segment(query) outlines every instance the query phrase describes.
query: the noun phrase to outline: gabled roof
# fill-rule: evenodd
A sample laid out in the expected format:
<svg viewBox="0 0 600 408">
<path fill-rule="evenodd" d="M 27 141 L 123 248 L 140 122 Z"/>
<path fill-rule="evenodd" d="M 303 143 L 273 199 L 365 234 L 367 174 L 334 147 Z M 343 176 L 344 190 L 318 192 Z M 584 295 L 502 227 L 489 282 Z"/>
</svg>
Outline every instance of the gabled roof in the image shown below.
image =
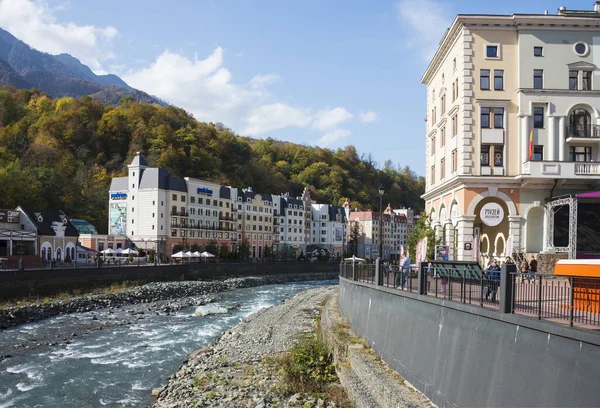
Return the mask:
<svg viewBox="0 0 600 408">
<path fill-rule="evenodd" d="M 136 154 L 133 159 L 130 165 L 131 166 L 148 166 L 148 164 L 141 154 L 139 153 L 141 152 L 136 152 Z"/>
<path fill-rule="evenodd" d="M 55 236 L 56 234 L 51 225 L 55 222 L 62 224 L 66 226 L 65 231 L 65 236 L 72 237 L 78 237 L 79 233 L 62 210 L 43 210 L 41 211 L 20 207 L 21 209 L 29 219 L 35 226 L 38 232 L 38 235 Z"/>
<path fill-rule="evenodd" d="M 139 187 L 141 189 L 157 189 L 187 192 L 187 185 L 184 179 L 177 177 L 171 176 L 169 172 L 165 169 L 159 168 L 147 168 L 142 171 Z"/>
</svg>

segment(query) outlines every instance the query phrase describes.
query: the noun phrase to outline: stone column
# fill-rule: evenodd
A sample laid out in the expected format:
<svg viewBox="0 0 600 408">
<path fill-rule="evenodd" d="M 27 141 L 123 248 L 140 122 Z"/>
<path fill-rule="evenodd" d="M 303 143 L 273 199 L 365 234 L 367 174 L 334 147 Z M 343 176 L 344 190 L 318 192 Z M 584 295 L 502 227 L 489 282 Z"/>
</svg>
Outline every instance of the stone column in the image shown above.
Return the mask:
<svg viewBox="0 0 600 408">
<path fill-rule="evenodd" d="M 457 225 L 456 227 L 458 232 L 457 243 L 457 255 L 456 259 L 462 261 L 474 261 L 473 256 L 473 225 L 476 217 L 469 215 L 465 215 L 457 217 Z M 465 243 L 471 243 L 471 250 L 465 250 Z"/>
<path fill-rule="evenodd" d="M 523 217 L 515 215 L 510 215 L 512 216 L 508 216 L 509 226 L 509 230 L 508 234 L 513 237 L 513 251 L 517 252 L 523 249 L 522 232 L 522 228 L 521 228 Z M 512 253 L 507 255 L 512 256 Z"/>
<path fill-rule="evenodd" d="M 548 116 L 547 121 L 548 119 L 548 160 L 553 161 L 557 161 L 556 154 L 556 145 L 555 122 L 555 118 L 552 116 Z"/>
<path fill-rule="evenodd" d="M 449 248 L 449 260 L 453 260 L 457 258 L 455 258 L 454 249 L 454 227 L 452 223 L 451 219 L 446 219 L 445 222 L 445 242 L 446 244 Z"/>
<path fill-rule="evenodd" d="M 558 144 L 558 160 L 560 161 L 564 161 L 566 160 L 565 153 L 566 138 L 565 134 L 566 130 L 565 118 L 563 115 L 559 120 Z"/>
<path fill-rule="evenodd" d="M 435 232 L 436 239 L 442 240 L 443 236 L 443 229 L 441 224 L 439 223 L 441 222 L 436 222 L 432 224 L 432 228 L 434 228 Z"/>
<path fill-rule="evenodd" d="M 521 141 L 521 163 L 518 165 L 522 172 L 522 164 L 529 160 L 528 152 L 529 148 L 529 139 L 531 130 L 529 120 L 529 116 L 525 115 L 521 117 L 520 143 Z"/>
</svg>

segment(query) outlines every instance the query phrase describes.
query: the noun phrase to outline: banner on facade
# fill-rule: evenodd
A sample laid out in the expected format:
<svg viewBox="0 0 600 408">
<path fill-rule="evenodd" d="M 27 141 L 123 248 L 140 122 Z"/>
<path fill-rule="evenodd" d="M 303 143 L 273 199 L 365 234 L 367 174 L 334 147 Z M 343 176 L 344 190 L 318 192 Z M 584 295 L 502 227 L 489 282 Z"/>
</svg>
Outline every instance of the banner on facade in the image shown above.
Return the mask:
<svg viewBox="0 0 600 408">
<path fill-rule="evenodd" d="M 512 257 L 514 247 L 513 240 L 513 236 L 511 235 L 510 234 L 506 242 L 506 256 Z"/>
<path fill-rule="evenodd" d="M 479 262 L 479 236 L 477 233 L 474 238 L 473 245 L 473 260 L 477 262 Z"/>
<path fill-rule="evenodd" d="M 480 217 L 483 223 L 488 226 L 497 226 L 503 221 L 504 217 L 504 211 L 500 204 L 493 202 L 491 202 L 484 205 L 481 209 L 480 213 Z"/>
</svg>

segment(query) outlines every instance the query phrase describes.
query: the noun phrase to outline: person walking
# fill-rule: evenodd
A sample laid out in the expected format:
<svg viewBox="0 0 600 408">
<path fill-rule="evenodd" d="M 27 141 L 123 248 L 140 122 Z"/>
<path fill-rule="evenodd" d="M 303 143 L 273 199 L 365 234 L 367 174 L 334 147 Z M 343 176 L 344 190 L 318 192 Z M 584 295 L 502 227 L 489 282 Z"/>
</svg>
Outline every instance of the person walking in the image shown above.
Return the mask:
<svg viewBox="0 0 600 408">
<path fill-rule="evenodd" d="M 524 257 L 520 265 L 521 278 L 520 279 L 521 282 L 526 278 L 528 270 L 529 270 L 529 265 L 526 258 Z"/>
<path fill-rule="evenodd" d="M 496 296 L 500 279 L 500 267 L 495 259 L 494 259 L 490 265 L 487 269 L 486 278 L 487 276 L 489 286 L 485 296 L 486 300 L 488 300 L 489 296 L 492 295 L 491 301 L 494 302 L 496 301 Z"/>
<path fill-rule="evenodd" d="M 530 278 L 531 280 L 535 280 L 535 273 L 537 273 L 538 265 L 538 261 L 536 260 L 534 255 L 531 255 L 531 260 L 529 264 L 529 268 L 531 273 Z"/>
<path fill-rule="evenodd" d="M 411 261 L 407 254 L 405 255 L 401 262 L 400 267 L 400 277 L 401 275 L 400 281 L 401 279 L 399 288 L 403 287 L 404 291 L 408 289 L 408 281 L 410 270 Z"/>
</svg>

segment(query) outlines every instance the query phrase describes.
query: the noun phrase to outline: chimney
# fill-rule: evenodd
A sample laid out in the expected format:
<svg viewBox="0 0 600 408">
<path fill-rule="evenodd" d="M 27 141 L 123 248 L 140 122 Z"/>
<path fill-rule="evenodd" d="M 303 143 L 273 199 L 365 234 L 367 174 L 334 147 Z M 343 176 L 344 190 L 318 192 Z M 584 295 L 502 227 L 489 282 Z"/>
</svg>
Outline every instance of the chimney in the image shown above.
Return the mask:
<svg viewBox="0 0 600 408">
<path fill-rule="evenodd" d="M 600 1 L 596 1 L 594 4 L 594 11 L 600 13 Z"/>
</svg>

